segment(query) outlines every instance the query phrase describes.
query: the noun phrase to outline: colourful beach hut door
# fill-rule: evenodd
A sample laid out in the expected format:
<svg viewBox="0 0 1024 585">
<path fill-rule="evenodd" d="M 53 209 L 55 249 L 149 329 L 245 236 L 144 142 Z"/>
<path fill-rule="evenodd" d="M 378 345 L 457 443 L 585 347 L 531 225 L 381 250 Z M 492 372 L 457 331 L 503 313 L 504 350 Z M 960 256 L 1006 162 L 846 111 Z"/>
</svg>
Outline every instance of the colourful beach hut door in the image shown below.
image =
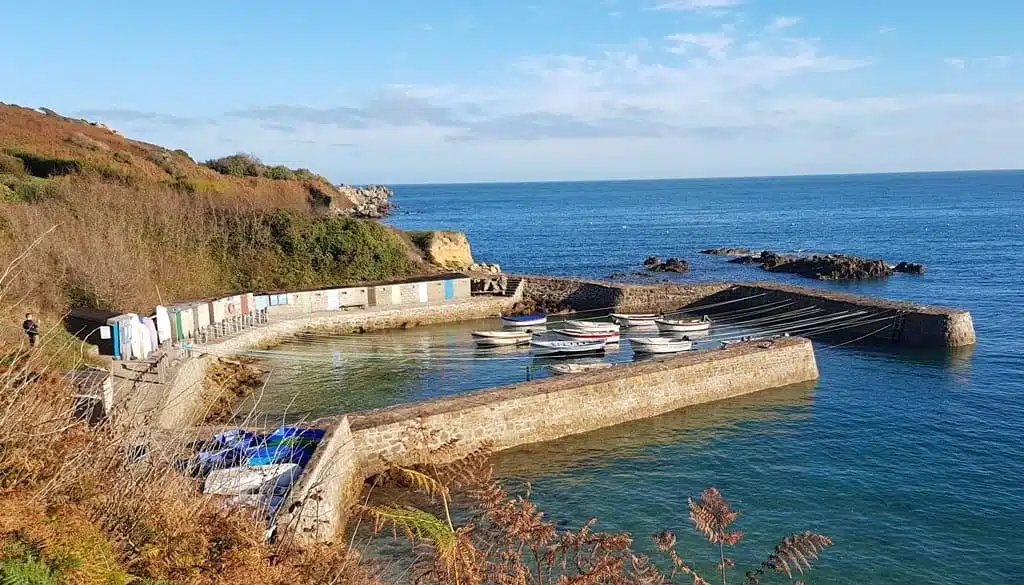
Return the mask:
<svg viewBox="0 0 1024 585">
<path fill-rule="evenodd" d="M 444 296 L 445 300 L 449 300 L 454 298 L 454 280 L 444 280 Z"/>
<path fill-rule="evenodd" d="M 176 333 L 175 337 L 177 341 L 181 341 L 185 338 L 183 326 L 182 321 L 181 310 L 174 312 L 174 316 L 176 328 L 175 333 Z"/>
</svg>

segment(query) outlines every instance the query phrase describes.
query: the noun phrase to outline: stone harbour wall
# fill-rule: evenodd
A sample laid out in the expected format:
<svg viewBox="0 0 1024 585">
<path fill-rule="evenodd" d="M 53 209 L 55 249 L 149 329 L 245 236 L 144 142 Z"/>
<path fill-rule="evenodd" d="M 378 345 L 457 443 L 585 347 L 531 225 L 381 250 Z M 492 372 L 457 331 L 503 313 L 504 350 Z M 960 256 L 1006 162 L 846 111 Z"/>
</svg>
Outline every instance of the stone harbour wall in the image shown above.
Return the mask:
<svg viewBox="0 0 1024 585">
<path fill-rule="evenodd" d="M 685 285 L 677 284 L 664 284 L 644 285 L 617 283 L 562 277 L 536 276 L 522 276 L 526 284 L 524 292 L 524 305 L 546 313 L 597 311 L 602 309 L 624 312 L 653 312 L 674 310 L 729 287 L 728 283 L 717 283 Z"/>
</svg>

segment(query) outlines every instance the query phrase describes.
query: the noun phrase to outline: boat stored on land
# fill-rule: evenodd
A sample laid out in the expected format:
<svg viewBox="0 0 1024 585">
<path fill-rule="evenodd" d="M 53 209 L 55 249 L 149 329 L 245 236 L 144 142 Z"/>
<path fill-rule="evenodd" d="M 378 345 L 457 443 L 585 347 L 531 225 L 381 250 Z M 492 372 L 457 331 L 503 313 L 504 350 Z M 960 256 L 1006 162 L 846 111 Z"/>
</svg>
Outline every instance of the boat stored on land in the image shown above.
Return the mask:
<svg viewBox="0 0 1024 585">
<path fill-rule="evenodd" d="M 539 356 L 575 355 L 588 353 L 603 352 L 607 341 L 603 340 L 591 341 L 578 340 L 570 341 L 533 341 L 531 345 L 535 354 Z"/>
<path fill-rule="evenodd" d="M 296 481 L 302 471 L 302 466 L 293 463 L 247 467 L 236 467 L 212 471 L 206 478 L 203 491 L 208 494 L 231 495 L 262 493 L 289 487 Z"/>
<path fill-rule="evenodd" d="M 482 347 L 492 347 L 516 345 L 529 343 L 532 338 L 532 333 L 523 331 L 473 331 L 471 334 L 476 345 Z"/>
<path fill-rule="evenodd" d="M 652 337 L 648 338 L 633 338 L 629 339 L 632 348 L 635 353 L 675 353 L 691 350 L 693 345 L 691 340 L 685 339 L 678 339 L 659 337 Z"/>
<path fill-rule="evenodd" d="M 654 320 L 660 332 L 691 332 L 706 331 L 710 329 L 712 322 L 710 318 L 706 315 L 700 319 L 683 320 L 667 319 L 662 318 Z"/>
<path fill-rule="evenodd" d="M 551 332 L 564 338 L 582 340 L 602 340 L 608 343 L 616 343 L 620 341 L 620 335 L 619 331 L 603 330 L 556 329 Z"/>
<path fill-rule="evenodd" d="M 547 324 L 547 317 L 543 314 L 530 314 L 532 315 L 512 316 L 501 316 L 502 325 L 509 327 L 525 327 Z"/>
<path fill-rule="evenodd" d="M 554 364 L 547 367 L 553 374 L 560 375 L 583 373 L 612 367 L 613 364 L 605 363 L 595 363 L 591 364 Z"/>
<path fill-rule="evenodd" d="M 662 316 L 654 313 L 635 314 L 616 314 L 612 313 L 611 317 L 613 321 L 623 327 L 655 326 L 655 321 Z"/>
</svg>

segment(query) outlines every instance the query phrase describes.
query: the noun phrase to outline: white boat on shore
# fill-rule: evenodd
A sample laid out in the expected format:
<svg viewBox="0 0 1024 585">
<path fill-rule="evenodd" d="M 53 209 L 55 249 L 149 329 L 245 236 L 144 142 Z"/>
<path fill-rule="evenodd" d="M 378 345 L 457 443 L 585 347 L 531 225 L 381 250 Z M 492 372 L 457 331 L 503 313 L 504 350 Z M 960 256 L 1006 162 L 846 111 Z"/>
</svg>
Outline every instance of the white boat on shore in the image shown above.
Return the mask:
<svg viewBox="0 0 1024 585">
<path fill-rule="evenodd" d="M 578 340 L 587 340 L 591 341 L 602 340 L 607 343 L 619 343 L 621 335 L 618 330 L 599 330 L 595 329 L 591 330 L 569 329 L 555 329 L 550 331 L 558 336 L 569 339 Z"/>
<path fill-rule="evenodd" d="M 573 329 L 586 330 L 609 331 L 620 331 L 620 325 L 613 323 L 598 322 L 575 320 L 568 320 L 564 322 L 566 326 Z"/>
<path fill-rule="evenodd" d="M 297 464 L 289 463 L 287 464 L 276 464 L 247 467 L 236 467 L 214 470 L 206 477 L 203 490 L 205 494 L 228 495 L 239 495 L 244 494 L 267 493 L 289 487 L 294 483 L 302 472 L 302 468 Z"/>
<path fill-rule="evenodd" d="M 567 340 L 565 341 L 532 341 L 531 346 L 536 356 L 544 356 L 574 355 L 598 352 L 603 352 L 606 344 L 605 340 L 591 341 L 575 340 L 571 341 Z"/>
<path fill-rule="evenodd" d="M 660 331 L 665 332 L 681 333 L 705 331 L 709 330 L 712 324 L 711 319 L 705 315 L 702 319 L 680 320 L 661 318 L 654 321 Z"/>
<path fill-rule="evenodd" d="M 480 347 L 493 347 L 517 345 L 529 343 L 532 338 L 532 333 L 523 331 L 473 331 L 471 334 L 476 345 Z"/>
<path fill-rule="evenodd" d="M 654 326 L 656 321 L 661 315 L 651 313 L 639 314 L 616 314 L 612 313 L 611 317 L 613 321 L 623 327 L 633 327 Z"/>
<path fill-rule="evenodd" d="M 508 327 L 525 327 L 543 325 L 547 323 L 547 317 L 543 314 L 530 314 L 532 315 L 512 316 L 501 316 L 502 325 Z"/>
<path fill-rule="evenodd" d="M 692 341 L 685 339 L 676 339 L 660 337 L 653 337 L 649 338 L 633 338 L 629 339 L 632 348 L 635 353 L 644 353 L 657 354 L 682 352 L 691 350 L 693 346 Z"/>
<path fill-rule="evenodd" d="M 595 363 L 591 364 L 557 364 L 549 365 L 548 368 L 553 374 L 560 375 L 575 374 L 610 368 L 614 364 L 604 363 Z"/>
</svg>

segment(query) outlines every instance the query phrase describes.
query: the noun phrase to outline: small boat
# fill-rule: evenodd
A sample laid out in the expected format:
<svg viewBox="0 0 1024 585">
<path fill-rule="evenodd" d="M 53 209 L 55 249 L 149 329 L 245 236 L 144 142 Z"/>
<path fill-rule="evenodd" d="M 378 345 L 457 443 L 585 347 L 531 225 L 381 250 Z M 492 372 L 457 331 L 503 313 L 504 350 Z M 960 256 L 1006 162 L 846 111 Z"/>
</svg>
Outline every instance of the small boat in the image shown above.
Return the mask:
<svg viewBox="0 0 1024 585">
<path fill-rule="evenodd" d="M 613 323 L 594 322 L 575 320 L 568 320 L 564 322 L 569 328 L 584 330 L 613 331 L 620 331 L 620 325 Z"/>
<path fill-rule="evenodd" d="M 612 314 L 611 319 L 622 327 L 631 327 L 654 326 L 657 319 L 661 317 L 659 314 L 648 313 L 644 314 Z"/>
<path fill-rule="evenodd" d="M 620 333 L 616 330 L 600 330 L 558 329 L 551 331 L 559 336 L 570 339 L 583 340 L 602 340 L 608 343 L 616 343 L 620 341 Z"/>
<path fill-rule="evenodd" d="M 531 344 L 536 355 L 541 356 L 572 355 L 605 351 L 604 350 L 606 342 L 604 339 L 595 341 L 576 340 L 570 341 L 533 341 Z"/>
<path fill-rule="evenodd" d="M 612 367 L 613 364 L 605 363 L 595 363 L 591 364 L 557 364 L 549 365 L 548 368 L 553 374 L 560 375 L 583 373 Z"/>
<path fill-rule="evenodd" d="M 685 339 L 677 339 L 657 337 L 649 338 L 632 338 L 629 340 L 632 348 L 635 353 L 674 353 L 692 350 L 692 341 Z"/>
<path fill-rule="evenodd" d="M 315 446 L 293 446 L 285 444 L 277 444 L 279 445 L 254 447 L 245 450 L 246 460 L 247 465 L 251 467 L 291 463 L 303 466 L 311 459 Z"/>
<path fill-rule="evenodd" d="M 547 323 L 547 317 L 543 314 L 530 314 L 532 315 L 514 316 L 505 316 L 501 317 L 502 325 L 509 327 L 524 327 L 542 325 Z"/>
<path fill-rule="evenodd" d="M 515 345 L 529 343 L 532 338 L 532 333 L 521 331 L 473 331 L 471 334 L 477 346 L 484 347 L 491 347 Z"/>
<path fill-rule="evenodd" d="M 662 318 L 654 321 L 660 331 L 665 332 L 689 332 L 706 331 L 710 329 L 712 322 L 710 318 L 705 315 L 702 319 L 680 320 L 666 319 Z"/>
<path fill-rule="evenodd" d="M 212 471 L 206 478 L 203 491 L 208 494 L 225 495 L 235 495 L 265 492 L 290 486 L 296 481 L 302 471 L 302 467 L 293 463 L 283 464 L 258 466 L 254 467 L 237 467 Z"/>
</svg>

